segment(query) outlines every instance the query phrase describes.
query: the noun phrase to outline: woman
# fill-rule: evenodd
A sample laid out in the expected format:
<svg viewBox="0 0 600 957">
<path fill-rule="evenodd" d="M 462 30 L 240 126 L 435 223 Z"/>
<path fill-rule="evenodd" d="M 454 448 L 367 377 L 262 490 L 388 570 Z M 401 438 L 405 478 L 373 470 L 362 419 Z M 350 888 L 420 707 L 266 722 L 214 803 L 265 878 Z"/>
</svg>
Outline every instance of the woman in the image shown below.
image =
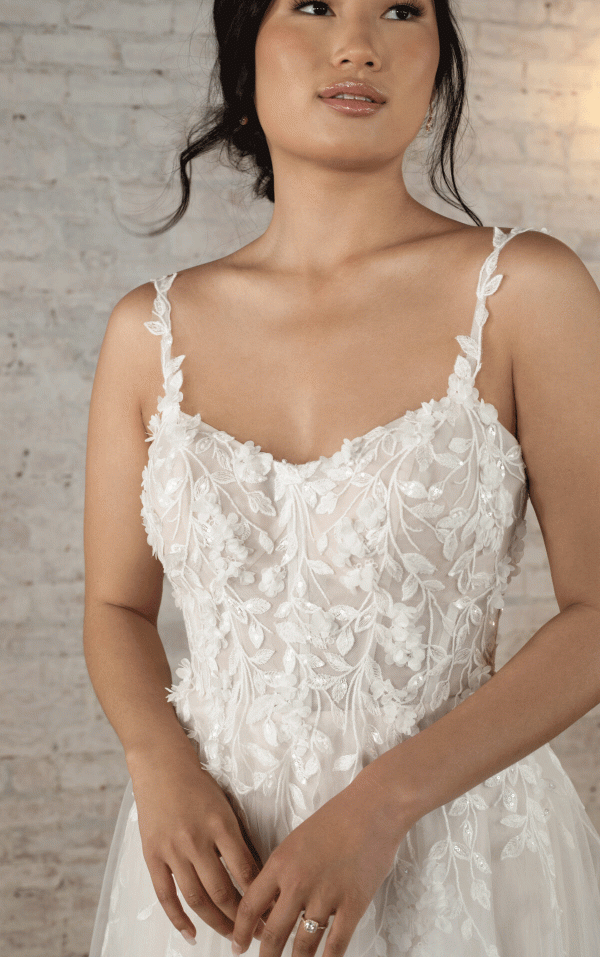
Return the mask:
<svg viewBox="0 0 600 957">
<path fill-rule="evenodd" d="M 274 201 L 273 218 L 264 235 L 230 255 L 150 282 L 125 295 L 110 317 L 96 372 L 90 412 L 86 499 L 86 659 L 95 690 L 124 747 L 131 778 L 115 830 L 91 947 L 92 957 L 221 957 L 233 953 L 294 957 L 597 957 L 600 940 L 600 838 L 548 742 L 600 701 L 600 517 L 597 427 L 600 293 L 577 255 L 544 232 L 467 225 L 427 209 L 409 195 L 402 177 L 402 158 L 412 140 L 437 128 L 431 180 L 450 201 L 470 212 L 456 189 L 453 160 L 464 89 L 461 45 L 447 0 L 388 6 L 378 0 L 214 4 L 225 104 L 214 130 L 181 154 L 184 199 L 170 226 L 186 210 L 190 157 L 220 142 L 258 165 L 257 193 Z M 528 492 L 543 530 L 560 611 L 496 674 L 494 648 L 503 595 L 520 557 Z M 156 627 L 165 570 L 184 618 L 190 646 L 174 684 Z M 333 99 L 341 91 L 366 100 Z"/>
</svg>

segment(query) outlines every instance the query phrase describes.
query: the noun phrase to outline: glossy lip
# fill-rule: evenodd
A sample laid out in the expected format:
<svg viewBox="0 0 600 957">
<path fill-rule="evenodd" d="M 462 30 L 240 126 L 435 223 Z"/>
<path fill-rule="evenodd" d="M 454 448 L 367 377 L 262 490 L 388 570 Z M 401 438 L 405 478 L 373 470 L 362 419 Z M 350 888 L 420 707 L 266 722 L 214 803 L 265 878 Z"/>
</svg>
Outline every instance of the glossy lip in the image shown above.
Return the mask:
<svg viewBox="0 0 600 957">
<path fill-rule="evenodd" d="M 386 102 L 385 98 L 381 92 L 372 86 L 361 82 L 351 81 L 344 81 L 326 88 L 319 92 L 319 96 L 325 99 L 334 97 L 337 93 L 354 93 L 360 96 L 366 96 L 373 100 L 376 104 L 382 104 Z"/>
<path fill-rule="evenodd" d="M 323 104 L 329 108 L 349 116 L 363 116 L 372 115 L 382 109 L 383 104 L 360 100 L 350 100 L 331 98 L 322 98 Z"/>
</svg>

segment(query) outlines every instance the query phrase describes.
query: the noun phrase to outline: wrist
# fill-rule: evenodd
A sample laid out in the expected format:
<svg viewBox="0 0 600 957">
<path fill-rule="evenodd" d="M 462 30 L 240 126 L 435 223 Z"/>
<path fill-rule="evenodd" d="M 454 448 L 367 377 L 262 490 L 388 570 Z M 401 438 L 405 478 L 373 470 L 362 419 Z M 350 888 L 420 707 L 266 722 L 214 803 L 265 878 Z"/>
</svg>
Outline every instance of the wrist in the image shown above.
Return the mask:
<svg viewBox="0 0 600 957">
<path fill-rule="evenodd" d="M 391 837 L 399 843 L 414 824 L 422 817 L 426 810 L 416 789 L 412 785 L 410 773 L 403 774 L 399 772 L 397 757 L 391 750 L 373 761 L 362 770 L 353 783 L 360 787 L 368 788 L 375 812 L 380 815 L 385 826 L 389 828 Z"/>
<path fill-rule="evenodd" d="M 192 761 L 197 766 L 199 762 L 198 755 L 193 743 L 183 732 L 183 736 L 171 737 L 157 741 L 145 742 L 129 747 L 125 753 L 125 758 L 129 773 L 132 779 L 140 777 L 147 773 L 154 774 L 172 766 L 180 767 L 188 761 Z"/>
</svg>

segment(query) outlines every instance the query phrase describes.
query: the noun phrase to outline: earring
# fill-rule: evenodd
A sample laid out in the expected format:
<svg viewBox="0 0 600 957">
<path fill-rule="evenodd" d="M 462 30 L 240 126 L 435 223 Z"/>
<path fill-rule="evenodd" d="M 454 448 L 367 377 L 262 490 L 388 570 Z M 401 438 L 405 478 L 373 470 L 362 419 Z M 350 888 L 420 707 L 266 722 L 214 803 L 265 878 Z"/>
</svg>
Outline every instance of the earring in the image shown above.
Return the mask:
<svg viewBox="0 0 600 957">
<path fill-rule="evenodd" d="M 247 116 L 243 116 L 240 121 L 240 125 L 246 125 L 248 122 L 248 118 Z"/>
<path fill-rule="evenodd" d="M 430 101 L 428 113 L 428 118 L 426 128 L 426 133 L 430 133 L 432 128 L 433 110 L 432 105 Z"/>
</svg>

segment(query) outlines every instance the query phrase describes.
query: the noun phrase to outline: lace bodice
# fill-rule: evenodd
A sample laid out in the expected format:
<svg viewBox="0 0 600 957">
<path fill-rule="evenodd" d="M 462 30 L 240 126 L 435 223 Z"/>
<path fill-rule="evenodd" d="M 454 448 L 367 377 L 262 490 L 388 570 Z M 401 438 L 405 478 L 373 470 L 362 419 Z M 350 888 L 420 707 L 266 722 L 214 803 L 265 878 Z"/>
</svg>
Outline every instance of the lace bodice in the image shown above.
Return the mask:
<svg viewBox="0 0 600 957">
<path fill-rule="evenodd" d="M 488 298 L 499 288 L 498 257 L 506 243 L 523 230 L 494 230 L 493 247 L 481 270 L 471 333 L 456 336 L 461 350 L 450 373 L 446 395 L 354 439 L 345 439 L 336 454 L 302 464 L 291 464 L 181 411 L 182 355 L 173 358 L 169 291 L 176 273 L 155 281 L 154 319 L 144 325 L 160 339 L 165 391 L 148 426 L 148 461 L 142 475 L 141 514 L 150 546 L 162 563 L 185 622 L 190 653 L 177 668 L 178 681 L 165 691 L 196 749 L 200 761 L 225 791 L 263 864 L 294 828 L 351 783 L 369 762 L 449 712 L 493 675 L 498 622 L 508 581 L 517 572 L 525 526 L 527 479 L 521 447 L 476 390 Z M 594 957 L 600 953 L 600 839 L 558 757 L 547 744 L 418 819 L 399 844 L 392 867 L 354 930 L 346 957 Z M 230 942 L 200 920 L 180 892 L 180 901 L 198 932 L 193 951 L 163 911 L 146 865 L 132 780 L 119 810 L 90 951 L 96 957 L 230 957 Z M 298 949 L 292 932 L 281 957 Z M 247 957 L 258 957 L 260 941 L 252 941 Z M 329 935 L 324 934 L 314 957 L 321 957 Z M 223 858 L 232 883 L 243 893 Z"/>
<path fill-rule="evenodd" d="M 480 398 L 474 381 L 481 366 L 482 331 L 488 312 L 485 300 L 497 290 L 503 277 L 496 274 L 499 252 L 522 228 L 507 234 L 495 228 L 492 251 L 481 269 L 471 335 L 456 337 L 461 349 L 449 377 L 446 395 L 344 444 L 334 455 L 298 465 L 278 460 L 251 441 L 243 442 L 180 409 L 183 355 L 171 357 L 172 336 L 168 292 L 176 273 L 156 280 L 155 319 L 144 325 L 160 338 L 165 391 L 149 424 L 149 457 L 143 472 L 141 513 L 149 544 L 162 563 L 185 622 L 189 646 L 168 696 L 196 747 L 202 764 L 233 796 L 261 790 L 285 833 L 349 783 L 368 762 L 449 711 L 492 676 L 499 614 L 507 584 L 517 570 L 525 530 L 526 474 L 520 446 L 498 419 L 496 407 Z"/>
</svg>

